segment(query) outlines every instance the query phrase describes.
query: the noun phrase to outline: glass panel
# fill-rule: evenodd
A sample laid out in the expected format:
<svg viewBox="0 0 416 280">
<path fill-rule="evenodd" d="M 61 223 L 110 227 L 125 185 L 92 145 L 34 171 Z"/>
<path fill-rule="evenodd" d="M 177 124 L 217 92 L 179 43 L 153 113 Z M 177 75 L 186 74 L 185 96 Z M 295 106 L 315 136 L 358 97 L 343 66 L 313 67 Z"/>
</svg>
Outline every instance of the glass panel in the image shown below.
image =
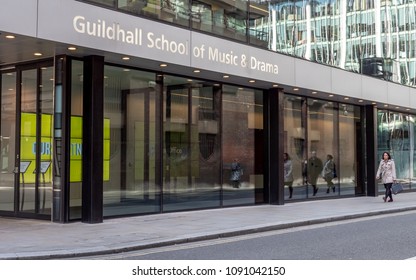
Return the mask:
<svg viewBox="0 0 416 280">
<path fill-rule="evenodd" d="M 305 107 L 306 99 L 300 97 L 285 95 L 284 106 L 284 152 L 288 154 L 288 161 L 284 164 L 289 167 L 291 166 L 293 179 L 285 180 L 285 198 L 302 199 L 306 198 L 307 194 L 307 189 L 306 166 L 307 162 L 306 145 L 306 129 L 306 123 L 302 113 Z"/>
<path fill-rule="evenodd" d="M 415 3 L 385 1 L 379 2 L 371 1 L 326 1 L 320 0 L 314 1 L 284 0 L 282 1 L 270 1 L 270 49 L 326 64 L 336 66 L 354 72 L 361 73 L 378 78 L 408 85 L 415 85 L 415 64 L 414 31 L 416 27 Z"/>
<path fill-rule="evenodd" d="M 40 146 L 40 168 L 38 171 L 38 180 L 39 184 L 38 188 L 39 202 L 39 213 L 47 214 L 51 214 L 52 196 L 52 149 L 53 109 L 53 89 L 54 91 L 53 67 L 44 67 L 40 69 L 41 73 L 40 96 L 40 108 L 41 118 L 40 127 L 41 133 Z"/>
<path fill-rule="evenodd" d="M 223 108 L 222 113 L 223 125 L 222 129 L 223 139 L 223 206 L 249 204 L 253 204 L 257 202 L 263 202 L 263 166 L 262 162 L 263 130 L 263 115 L 262 92 L 251 89 L 247 89 L 224 85 L 223 88 Z"/>
<path fill-rule="evenodd" d="M 135 14 L 142 15 L 149 17 L 155 18 L 183 26 L 189 26 L 189 1 L 185 0 L 118 0 L 118 7 L 120 10 Z"/>
<path fill-rule="evenodd" d="M 413 125 L 413 118 L 405 114 L 393 112 L 385 110 L 378 110 L 378 149 L 377 156 L 380 161 L 384 152 L 389 152 L 395 163 L 397 180 L 399 180 L 403 185 L 405 189 L 409 188 L 414 168 L 412 164 L 414 160 L 412 159 L 414 152 L 412 151 L 414 148 L 413 137 L 410 136 L 411 132 L 411 128 Z M 385 189 L 383 183 L 378 183 L 378 189 L 380 193 L 384 193 Z M 378 168 L 379 160 L 376 164 L 376 168 Z"/>
<path fill-rule="evenodd" d="M 13 211 L 14 209 L 14 179 L 15 157 L 16 109 L 16 75 L 15 71 L 10 73 L 5 73 L 1 75 L 1 99 L 0 126 L 1 130 L 0 139 L 0 171 L 1 169 L 0 178 L 0 210 Z"/>
<path fill-rule="evenodd" d="M 81 61 L 72 60 L 71 87 L 71 108 L 70 131 L 70 161 L 69 172 L 70 176 L 69 191 L 69 202 L 70 208 L 69 212 L 70 220 L 81 218 L 82 194 L 82 139 L 83 135 L 82 131 L 83 99 L 83 62 Z"/>
<path fill-rule="evenodd" d="M 255 45 L 266 48 L 269 46 L 269 39 L 270 30 L 274 26 L 269 26 L 269 22 L 270 18 L 269 13 L 269 6 L 268 2 L 250 1 L 249 6 L 249 15 L 248 22 L 249 26 L 248 29 L 249 40 L 250 44 Z"/>
<path fill-rule="evenodd" d="M 36 164 L 37 149 L 36 146 L 37 120 L 36 110 L 37 92 L 37 69 L 22 71 L 22 78 L 21 83 L 22 87 L 21 92 L 21 128 L 20 151 L 20 210 L 24 211 L 35 212 L 35 201 L 36 181 L 35 170 L 38 168 Z"/>
<path fill-rule="evenodd" d="M 160 188 L 155 184 L 156 176 L 156 107 L 155 74 L 146 72 L 109 66 L 105 66 L 104 121 L 104 217 L 131 214 L 160 212 Z"/>
<path fill-rule="evenodd" d="M 211 84 L 198 81 L 193 81 L 178 77 L 166 76 L 164 80 L 164 139 L 164 182 L 163 195 L 164 211 L 174 211 L 178 210 L 216 207 L 220 206 L 220 159 L 219 100 L 219 88 Z"/>
<path fill-rule="evenodd" d="M 365 169 L 359 165 L 358 157 L 366 152 L 363 146 L 364 141 L 360 140 L 362 128 L 361 123 L 360 107 L 346 104 L 340 104 L 339 111 L 339 168 L 337 165 L 337 175 L 339 178 L 341 187 L 340 189 L 342 195 L 361 194 L 365 194 L 365 188 L 363 180 L 364 176 L 358 173 Z M 361 178 L 361 181 L 356 179 Z"/>
<path fill-rule="evenodd" d="M 333 103 L 314 99 L 308 99 L 308 150 L 310 154 L 307 165 L 307 180 L 311 187 L 308 191 L 308 196 L 325 196 L 338 194 L 339 190 L 338 178 L 334 178 L 334 164 L 338 165 L 339 160 L 337 151 L 338 151 L 336 134 L 337 122 L 337 114 L 338 112 Z"/>
<path fill-rule="evenodd" d="M 228 1 L 204 0 L 194 0 L 192 3 L 192 27 L 196 29 L 220 35 L 221 36 L 235 39 L 246 42 L 247 40 L 248 6 L 248 2 L 244 0 Z"/>
</svg>

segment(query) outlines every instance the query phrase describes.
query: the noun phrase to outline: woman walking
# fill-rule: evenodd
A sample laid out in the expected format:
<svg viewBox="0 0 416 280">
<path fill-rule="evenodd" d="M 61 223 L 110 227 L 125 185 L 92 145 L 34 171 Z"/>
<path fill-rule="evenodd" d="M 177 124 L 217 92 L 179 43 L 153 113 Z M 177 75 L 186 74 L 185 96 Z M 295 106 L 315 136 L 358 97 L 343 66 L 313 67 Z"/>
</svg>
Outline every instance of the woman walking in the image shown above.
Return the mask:
<svg viewBox="0 0 416 280">
<path fill-rule="evenodd" d="M 377 179 L 382 181 L 386 190 L 385 191 L 385 195 L 383 198 L 384 202 L 386 202 L 388 196 L 389 199 L 388 202 L 393 202 L 393 200 L 391 188 L 393 183 L 396 179 L 396 175 L 395 164 L 390 155 L 388 152 L 384 152 L 381 160 L 379 166 L 376 176 Z"/>
</svg>

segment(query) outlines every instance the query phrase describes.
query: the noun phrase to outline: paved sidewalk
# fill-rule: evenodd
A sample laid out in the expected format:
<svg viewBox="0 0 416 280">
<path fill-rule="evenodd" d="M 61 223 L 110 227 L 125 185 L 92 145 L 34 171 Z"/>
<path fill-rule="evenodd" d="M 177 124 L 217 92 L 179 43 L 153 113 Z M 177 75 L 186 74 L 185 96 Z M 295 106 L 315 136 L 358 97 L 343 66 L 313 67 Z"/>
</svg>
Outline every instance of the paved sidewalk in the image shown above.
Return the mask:
<svg viewBox="0 0 416 280">
<path fill-rule="evenodd" d="M 141 249 L 216 238 L 305 225 L 404 211 L 416 210 L 416 192 L 411 193 L 402 193 L 396 196 L 394 203 L 384 203 L 381 196 L 377 197 L 363 197 L 308 201 L 288 203 L 284 205 L 266 205 L 159 214 L 105 220 L 99 224 L 86 224 L 79 222 L 67 224 L 58 224 L 47 221 L 7 218 L 0 218 L 0 259 L 48 259 L 85 257 L 99 254 L 120 252 L 135 249 Z"/>
</svg>

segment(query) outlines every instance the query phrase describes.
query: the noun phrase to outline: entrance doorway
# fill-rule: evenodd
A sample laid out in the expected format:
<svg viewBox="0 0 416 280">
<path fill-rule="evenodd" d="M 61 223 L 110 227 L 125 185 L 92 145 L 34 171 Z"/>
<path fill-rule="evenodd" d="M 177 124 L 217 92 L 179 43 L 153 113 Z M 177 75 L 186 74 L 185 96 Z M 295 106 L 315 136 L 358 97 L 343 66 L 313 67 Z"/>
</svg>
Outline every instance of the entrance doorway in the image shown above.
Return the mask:
<svg viewBox="0 0 416 280">
<path fill-rule="evenodd" d="M 16 216 L 43 218 L 50 218 L 52 205 L 52 151 L 53 95 L 54 82 L 53 77 L 53 62 L 42 62 L 18 67 L 8 72 L 1 73 L 1 103 L 2 107 L 0 119 L 1 137 L 1 156 L 0 165 L 1 169 L 0 184 L 1 188 L 0 211 Z"/>
</svg>

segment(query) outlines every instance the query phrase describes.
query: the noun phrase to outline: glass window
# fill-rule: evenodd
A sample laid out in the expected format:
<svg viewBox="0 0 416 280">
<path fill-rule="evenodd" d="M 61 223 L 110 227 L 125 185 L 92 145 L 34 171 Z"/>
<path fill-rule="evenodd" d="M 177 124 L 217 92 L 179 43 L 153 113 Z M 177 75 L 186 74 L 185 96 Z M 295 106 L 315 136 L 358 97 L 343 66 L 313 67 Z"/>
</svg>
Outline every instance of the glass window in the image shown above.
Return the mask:
<svg viewBox="0 0 416 280">
<path fill-rule="evenodd" d="M 308 99 L 308 106 L 307 133 L 308 145 L 307 180 L 310 188 L 308 188 L 308 196 L 319 196 L 319 197 L 339 194 L 338 176 L 334 177 L 334 169 L 339 161 L 338 153 L 337 136 L 338 118 L 337 113 L 338 111 L 334 103 L 321 100 L 312 99 Z"/>
<path fill-rule="evenodd" d="M 337 166 L 337 174 L 340 184 L 340 189 L 341 195 L 364 194 L 365 190 L 364 180 L 365 176 L 361 173 L 365 168 L 359 165 L 359 159 L 365 152 L 365 147 L 362 146 L 364 142 L 361 138 L 362 129 L 363 129 L 361 121 L 360 107 L 347 104 L 339 104 L 339 147 L 338 151 L 339 161 L 339 166 Z"/>
<path fill-rule="evenodd" d="M 215 207 L 220 206 L 221 178 L 220 128 L 219 124 L 220 108 L 220 92 L 219 87 L 209 83 L 178 77 L 164 76 L 164 98 L 163 127 L 164 134 L 163 151 L 163 207 L 164 211 L 171 211 Z"/>
<path fill-rule="evenodd" d="M 307 161 L 306 144 L 306 124 L 303 112 L 305 111 L 306 102 L 305 98 L 288 95 L 285 95 L 284 106 L 284 153 L 288 153 L 288 158 L 291 162 L 292 169 L 293 181 L 289 180 L 285 185 L 285 198 L 302 199 L 306 198 L 307 185 L 306 168 Z"/>
<path fill-rule="evenodd" d="M 413 165 L 414 161 L 413 157 L 414 153 L 414 137 L 411 136 L 411 133 L 414 129 L 414 117 L 405 114 L 384 110 L 378 110 L 378 122 L 377 120 L 378 128 L 378 147 L 377 158 L 379 161 L 375 163 L 377 169 L 379 162 L 382 158 L 382 154 L 385 152 L 389 152 L 395 163 L 397 180 L 401 182 L 405 188 L 405 189 L 410 187 L 410 183 L 413 177 L 414 169 Z M 380 193 L 384 193 L 385 189 L 383 184 L 379 182 L 378 189 Z"/>
<path fill-rule="evenodd" d="M 15 173 L 14 175 L 15 161 L 15 145 L 16 139 L 15 135 L 16 119 L 16 72 L 10 72 L 8 73 L 2 73 L 0 82 L 1 88 L 1 97 L 0 126 L 1 130 L 0 139 L 0 170 L 1 168 L 0 183 L 1 186 L 0 191 L 0 210 L 10 211 L 14 211 L 14 181 Z"/>
<path fill-rule="evenodd" d="M 53 104 L 54 82 L 54 71 L 53 67 L 43 67 L 40 69 L 41 73 L 40 98 L 39 110 L 41 114 L 40 125 L 40 130 L 41 134 L 40 139 L 40 166 L 38 173 L 39 191 L 38 191 L 40 199 L 39 212 L 45 214 L 51 214 L 52 196 L 52 150 L 53 144 L 52 140 L 53 126 L 53 118 L 54 108 Z"/>
<path fill-rule="evenodd" d="M 230 38 L 246 42 L 247 40 L 246 33 L 247 35 L 248 13 L 248 2 L 244 0 L 238 0 L 231 2 L 227 1 L 207 0 L 193 0 L 191 10 L 192 18 L 192 28 Z"/>
<path fill-rule="evenodd" d="M 269 46 L 269 38 L 270 30 L 269 19 L 270 21 L 269 12 L 269 3 L 267 2 L 250 1 L 249 6 L 248 31 L 249 39 L 249 43 L 255 45 L 266 48 Z"/>
<path fill-rule="evenodd" d="M 38 150 L 37 145 L 38 121 L 37 114 L 37 69 L 31 69 L 22 71 L 21 86 L 21 108 L 20 121 L 21 125 L 20 154 L 20 177 L 19 182 L 20 204 L 20 211 L 35 212 L 36 204 L 36 193 L 38 190 L 36 187 L 36 175 Z"/>
<path fill-rule="evenodd" d="M 190 20 L 189 11 L 189 2 L 186 0 L 118 0 L 118 7 L 120 10 L 135 14 L 158 19 L 169 22 L 177 24 L 183 26 L 189 26 L 189 18 Z"/>
<path fill-rule="evenodd" d="M 157 146 L 156 131 L 156 109 L 155 74 L 141 71 L 110 66 L 105 66 L 104 81 L 104 180 L 104 217 L 111 216 L 144 213 L 160 212 L 160 188 L 155 184 Z"/>
<path fill-rule="evenodd" d="M 263 113 L 262 92 L 256 90 L 224 85 L 223 88 L 222 128 L 223 174 L 223 206 L 233 205 L 250 204 L 263 202 L 263 146 L 264 141 L 263 126 Z"/>
</svg>

